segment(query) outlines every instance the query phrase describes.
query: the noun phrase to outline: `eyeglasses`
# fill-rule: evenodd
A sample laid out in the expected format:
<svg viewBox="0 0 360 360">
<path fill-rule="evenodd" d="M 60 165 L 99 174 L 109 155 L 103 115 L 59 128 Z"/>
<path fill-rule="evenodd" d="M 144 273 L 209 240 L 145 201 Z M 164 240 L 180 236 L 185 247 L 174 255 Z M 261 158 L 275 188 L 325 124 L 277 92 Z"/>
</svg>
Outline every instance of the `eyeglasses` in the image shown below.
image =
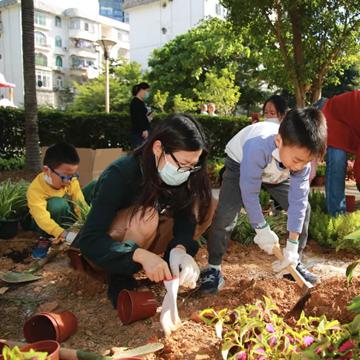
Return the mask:
<svg viewBox="0 0 360 360">
<path fill-rule="evenodd" d="M 74 178 L 78 179 L 79 178 L 79 174 L 77 173 L 76 173 L 72 175 L 64 175 L 59 173 L 55 170 L 53 168 L 49 167 L 51 171 L 57 175 L 61 180 L 62 182 L 69 181 L 70 181 Z"/>
<path fill-rule="evenodd" d="M 168 152 L 168 153 L 175 162 L 176 163 L 178 167 L 177 171 L 180 172 L 188 172 L 193 173 L 198 171 L 201 170 L 202 166 L 201 165 L 189 166 L 181 166 L 180 164 L 174 155 L 170 152 Z"/>
</svg>

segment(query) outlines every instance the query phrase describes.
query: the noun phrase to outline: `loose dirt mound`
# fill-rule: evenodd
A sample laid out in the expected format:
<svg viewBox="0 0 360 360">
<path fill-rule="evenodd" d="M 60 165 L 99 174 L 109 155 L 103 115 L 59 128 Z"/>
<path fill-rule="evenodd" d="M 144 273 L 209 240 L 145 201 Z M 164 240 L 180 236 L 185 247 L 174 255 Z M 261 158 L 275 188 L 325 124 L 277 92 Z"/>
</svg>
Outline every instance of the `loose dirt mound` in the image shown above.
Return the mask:
<svg viewBox="0 0 360 360">
<path fill-rule="evenodd" d="M 86 274 L 75 272 L 69 265 L 69 261 L 66 255 L 61 255 L 43 269 L 43 279 L 35 282 L 11 287 L 4 295 L 0 295 L 0 337 L 23 341 L 22 326 L 26 318 L 40 310 L 71 310 L 77 316 L 79 324 L 77 333 L 62 345 L 69 347 L 95 351 L 104 355 L 110 348 L 124 346 L 133 347 L 142 345 L 148 342 L 160 341 L 165 344 L 164 350 L 156 355 L 149 355 L 145 359 L 221 359 L 219 348 L 220 341 L 216 337 L 213 328 L 192 320 L 198 311 L 207 307 L 224 308 L 234 308 L 240 305 L 252 303 L 264 296 L 270 297 L 279 308 L 279 312 L 283 315 L 294 305 L 301 295 L 301 290 L 293 283 L 287 280 L 275 278 L 271 268 L 271 262 L 275 260 L 273 256 L 267 255 L 254 246 L 247 247 L 231 242 L 222 268 L 227 286 L 219 294 L 203 297 L 196 292 L 181 291 L 178 302 L 180 316 L 183 321 L 183 326 L 165 340 L 159 321 L 159 313 L 149 319 L 126 326 L 122 325 L 106 296 L 106 285 Z M 323 282 L 314 289 L 312 295 L 305 308 L 307 314 L 316 315 L 325 314 L 329 318 L 336 318 L 342 321 L 349 321 L 353 315 L 346 310 L 345 306 L 354 295 L 360 294 L 360 279 L 356 277 L 351 285 L 347 286 L 344 275 L 346 266 L 355 259 L 354 254 L 340 253 L 329 253 L 320 249 L 311 243 L 306 254 L 306 259 L 322 277 Z M 33 240 L 17 238 L 13 245 L 0 241 L 1 256 L 5 254 L 10 248 L 14 251 L 31 248 Z M 29 257 L 23 259 L 23 263 L 16 263 L 8 257 L 0 257 L 0 266 L 2 271 L 13 269 L 22 270 L 29 267 L 31 261 Z M 160 306 L 164 293 L 164 287 L 160 284 L 151 284 L 150 289 L 154 291 Z M 202 266 L 206 265 L 207 251 L 203 247 L 196 258 Z M 334 273 L 341 277 L 333 278 Z"/>
</svg>

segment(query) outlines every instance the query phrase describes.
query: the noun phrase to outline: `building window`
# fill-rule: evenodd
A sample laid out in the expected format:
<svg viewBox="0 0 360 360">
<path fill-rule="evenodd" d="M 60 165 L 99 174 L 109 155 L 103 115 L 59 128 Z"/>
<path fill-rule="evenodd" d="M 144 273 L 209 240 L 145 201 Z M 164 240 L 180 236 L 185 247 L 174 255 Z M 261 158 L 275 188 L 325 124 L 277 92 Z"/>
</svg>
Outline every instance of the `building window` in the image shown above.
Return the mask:
<svg viewBox="0 0 360 360">
<path fill-rule="evenodd" d="M 34 20 L 35 24 L 39 25 L 46 26 L 46 18 L 45 14 L 39 12 L 35 12 L 34 15 Z"/>
<path fill-rule="evenodd" d="M 55 39 L 55 46 L 61 48 L 62 46 L 62 38 L 60 36 L 56 36 Z"/>
<path fill-rule="evenodd" d="M 80 20 L 78 19 L 71 19 L 70 24 L 70 29 L 80 29 Z"/>
<path fill-rule="evenodd" d="M 63 65 L 63 61 L 61 56 L 56 56 L 56 66 L 58 67 L 62 67 Z"/>
<path fill-rule="evenodd" d="M 43 33 L 39 32 L 35 32 L 35 44 L 38 46 L 46 46 L 46 37 Z"/>
<path fill-rule="evenodd" d="M 216 4 L 215 11 L 218 16 L 222 16 L 224 15 L 223 12 L 223 8 L 221 4 Z"/>
<path fill-rule="evenodd" d="M 95 50 L 95 47 L 93 42 L 87 40 L 81 39 L 72 39 L 71 41 L 71 45 L 76 48 L 79 48 L 91 50 Z"/>
<path fill-rule="evenodd" d="M 57 27 L 61 27 L 62 25 L 61 18 L 59 16 L 55 16 L 55 26 Z"/>
<path fill-rule="evenodd" d="M 91 59 L 84 58 L 73 56 L 72 59 L 72 67 L 77 69 L 86 68 L 91 67 L 89 66 L 94 66 L 94 61 Z"/>
<path fill-rule="evenodd" d="M 47 66 L 48 64 L 47 58 L 46 55 L 40 53 L 36 53 L 35 56 L 35 64 L 38 66 Z"/>
<path fill-rule="evenodd" d="M 51 76 L 49 72 L 40 71 L 36 71 L 36 77 L 37 87 L 40 88 L 47 88 L 47 89 L 51 88 Z"/>
<path fill-rule="evenodd" d="M 84 29 L 85 31 L 93 33 L 94 31 L 94 24 L 86 22 L 84 24 Z"/>
<path fill-rule="evenodd" d="M 59 89 L 63 89 L 63 78 L 60 76 L 59 75 L 56 79 L 56 88 Z"/>
</svg>

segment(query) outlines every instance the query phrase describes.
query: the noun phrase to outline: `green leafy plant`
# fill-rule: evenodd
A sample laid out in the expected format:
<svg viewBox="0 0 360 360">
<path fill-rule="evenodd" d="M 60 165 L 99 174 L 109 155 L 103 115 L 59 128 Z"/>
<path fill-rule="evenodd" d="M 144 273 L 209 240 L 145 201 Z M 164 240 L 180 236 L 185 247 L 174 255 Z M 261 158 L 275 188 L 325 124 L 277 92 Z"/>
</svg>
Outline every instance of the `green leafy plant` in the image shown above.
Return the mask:
<svg viewBox="0 0 360 360">
<path fill-rule="evenodd" d="M 39 352 L 35 351 L 32 349 L 28 351 L 24 352 L 20 351 L 20 349 L 16 346 L 11 349 L 7 346 L 4 346 L 2 353 L 4 360 L 44 360 L 46 359 L 48 354 L 45 352 Z"/>
<path fill-rule="evenodd" d="M 326 206 L 325 195 L 323 192 L 319 191 L 313 191 L 311 192 L 310 193 L 308 199 L 311 206 L 312 211 L 321 210 L 319 211 L 326 212 Z"/>
<path fill-rule="evenodd" d="M 355 230 L 360 229 L 360 211 L 340 215 L 333 217 L 326 213 L 325 194 L 319 191 L 312 191 L 309 196 L 309 201 L 312 209 L 309 227 L 309 231 L 310 237 L 318 242 L 321 246 L 339 249 L 360 249 L 360 231 L 356 232 Z"/>
<path fill-rule="evenodd" d="M 208 160 L 208 171 L 209 175 L 212 185 L 217 187 L 220 186 L 220 172 L 224 166 L 225 160 L 223 157 L 215 157 L 213 158 Z"/>
<path fill-rule="evenodd" d="M 253 239 L 255 235 L 255 231 L 250 224 L 247 217 L 246 213 L 241 212 L 238 217 L 236 225 L 233 231 L 231 236 L 232 240 L 237 241 L 245 245 L 249 245 L 253 243 Z M 265 219 L 273 231 L 281 238 L 285 238 L 287 235 L 287 215 L 283 210 L 274 214 L 269 215 L 265 215 Z M 265 194 L 264 196 L 265 200 L 266 198 Z"/>
<path fill-rule="evenodd" d="M 326 164 L 324 163 L 322 163 L 318 165 L 316 171 L 316 176 L 325 176 L 326 172 Z"/>
<path fill-rule="evenodd" d="M 85 202 L 81 201 L 74 201 L 76 202 L 72 202 L 74 207 L 74 209 L 73 218 L 77 220 L 73 223 L 70 225 L 72 231 L 78 232 L 84 225 L 91 208 L 92 207 Z"/>
<path fill-rule="evenodd" d="M 20 181 L 16 183 L 14 183 L 9 179 L 0 183 L 0 219 L 5 220 L 16 219 L 26 206 L 27 201 L 26 198 L 26 194 L 28 186 L 28 183 L 24 181 Z"/>
<path fill-rule="evenodd" d="M 23 169 L 25 165 L 25 157 L 21 156 L 23 157 L 19 157 L 7 159 L 0 158 L 0 171 L 7 171 L 14 170 Z"/>
<path fill-rule="evenodd" d="M 222 339 L 221 351 L 223 359 L 237 360 L 294 359 L 341 359 L 359 350 L 359 326 L 356 331 L 357 322 L 342 326 L 337 320 L 329 321 L 324 315 L 319 317 L 306 317 L 303 312 L 295 325 L 291 326 L 286 323 L 283 318 L 278 315 L 278 308 L 265 296 L 263 301 L 258 301 L 254 304 L 238 307 L 233 310 L 223 309 L 219 311 L 209 308 L 200 312 L 199 316 L 205 323 L 214 327 L 217 336 Z"/>
</svg>

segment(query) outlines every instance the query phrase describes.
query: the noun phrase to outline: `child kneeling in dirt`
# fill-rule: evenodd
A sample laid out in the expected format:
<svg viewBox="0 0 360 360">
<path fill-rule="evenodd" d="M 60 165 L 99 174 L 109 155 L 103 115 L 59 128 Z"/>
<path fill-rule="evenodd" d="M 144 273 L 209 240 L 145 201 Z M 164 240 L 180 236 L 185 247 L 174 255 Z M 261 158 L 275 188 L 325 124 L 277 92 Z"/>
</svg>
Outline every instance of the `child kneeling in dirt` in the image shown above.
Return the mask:
<svg viewBox="0 0 360 360">
<path fill-rule="evenodd" d="M 314 158 L 322 157 L 326 149 L 327 130 L 325 119 L 321 112 L 313 108 L 289 110 L 280 125 L 272 122 L 262 122 L 251 125 L 243 129 L 228 142 L 226 149 L 227 157 L 225 163 L 225 170 L 219 197 L 219 202 L 210 231 L 208 240 L 209 266 L 201 272 L 201 284 L 200 291 L 204 293 L 214 293 L 223 287 L 224 281 L 221 272 L 221 264 L 223 256 L 227 248 L 229 239 L 236 222 L 239 211 L 244 206 L 250 223 L 257 233 L 253 241 L 263 250 L 272 255 L 273 246 L 278 244 L 279 238 L 270 228 L 264 218 L 259 200 L 259 193 L 262 185 L 288 214 L 287 228 L 289 235 L 286 246 L 283 252 L 284 260 L 273 264 L 273 269 L 280 272 L 290 264 L 294 264 L 301 275 L 308 281 L 312 283 L 317 282 L 317 277 L 305 268 L 300 259 L 307 242 L 308 229 L 310 217 L 310 207 L 308 202 L 310 163 Z"/>
<path fill-rule="evenodd" d="M 32 181 L 27 192 L 27 203 L 31 217 L 28 229 L 35 231 L 40 235 L 38 242 L 32 253 L 32 258 L 42 258 L 46 256 L 53 238 L 57 239 L 62 238 L 71 243 L 77 234 L 66 230 L 70 223 L 75 221 L 74 214 L 74 202 L 80 201 L 85 202 L 84 196 L 80 187 L 77 172 L 80 160 L 76 150 L 72 145 L 65 143 L 58 143 L 49 147 L 46 151 L 43 162 L 43 171 Z"/>
<path fill-rule="evenodd" d="M 137 284 L 133 275 L 142 269 L 150 280 L 157 282 L 179 277 L 180 286 L 195 287 L 200 271 L 194 258 L 199 246 L 196 240 L 210 224 L 215 207 L 211 197 L 211 191 L 207 171 L 207 151 L 205 137 L 199 124 L 191 116 L 178 114 L 171 116 L 154 130 L 147 141 L 133 152 L 116 160 L 104 171 L 97 182 L 90 212 L 78 238 L 81 251 L 87 261 L 108 272 L 108 297 L 116 308 L 118 293 L 123 289 L 133 289 Z"/>
</svg>

